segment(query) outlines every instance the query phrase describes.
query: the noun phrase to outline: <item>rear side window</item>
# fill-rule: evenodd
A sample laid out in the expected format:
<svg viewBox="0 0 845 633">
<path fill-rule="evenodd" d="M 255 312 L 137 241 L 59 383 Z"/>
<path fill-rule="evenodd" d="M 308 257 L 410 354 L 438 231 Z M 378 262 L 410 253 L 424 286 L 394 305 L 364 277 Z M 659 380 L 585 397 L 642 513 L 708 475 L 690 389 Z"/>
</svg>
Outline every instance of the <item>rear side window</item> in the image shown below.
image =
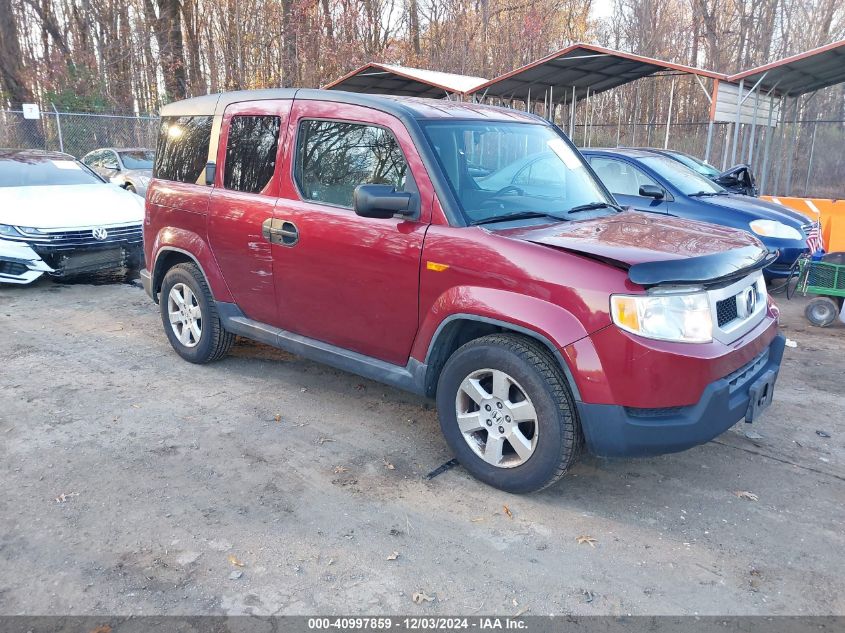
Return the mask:
<svg viewBox="0 0 845 633">
<path fill-rule="evenodd" d="M 212 116 L 183 116 L 181 117 L 166 117 L 162 118 L 158 140 L 154 170 L 154 177 L 161 179 L 189 183 L 196 183 L 202 174 L 207 163 L 212 121 Z"/>
<path fill-rule="evenodd" d="M 404 190 L 408 168 L 403 154 L 393 134 L 384 128 L 360 124 L 331 121 L 305 120 L 300 123 L 295 168 L 296 183 L 304 199 L 352 208 L 354 188 L 361 184 L 385 184 L 394 186 L 398 190 Z"/>
<path fill-rule="evenodd" d="M 614 194 L 634 196 L 639 196 L 639 188 L 643 185 L 658 185 L 655 181 L 644 173 L 627 162 L 603 157 L 592 157 L 589 162 L 606 187 Z"/>
<path fill-rule="evenodd" d="M 230 122 L 225 161 L 224 184 L 225 189 L 254 193 L 259 193 L 266 187 L 274 172 L 278 146 L 280 123 L 280 116 L 233 116 Z"/>
</svg>

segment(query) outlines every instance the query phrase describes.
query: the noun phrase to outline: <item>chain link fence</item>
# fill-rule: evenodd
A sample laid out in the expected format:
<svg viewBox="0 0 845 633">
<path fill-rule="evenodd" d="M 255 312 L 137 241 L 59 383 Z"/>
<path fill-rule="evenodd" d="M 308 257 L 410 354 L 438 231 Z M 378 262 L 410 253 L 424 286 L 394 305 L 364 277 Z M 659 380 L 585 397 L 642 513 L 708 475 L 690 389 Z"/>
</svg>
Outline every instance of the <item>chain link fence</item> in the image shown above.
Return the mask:
<svg viewBox="0 0 845 633">
<path fill-rule="evenodd" d="M 42 111 L 39 119 L 25 119 L 22 111 L 0 110 L 0 147 L 11 148 L 40 149 L 62 151 L 79 157 L 95 149 L 105 147 L 155 147 L 159 121 L 157 116 L 123 116 L 117 115 Z"/>
<path fill-rule="evenodd" d="M 784 124 L 776 128 L 756 127 L 752 142 L 751 125 L 741 126 L 736 162 L 750 163 L 764 194 L 845 199 L 845 120 L 810 120 Z M 159 121 L 156 116 L 130 116 L 42 111 L 38 120 L 25 120 L 22 111 L 0 111 L 0 147 L 60 150 L 79 157 L 94 149 L 105 147 L 155 147 Z M 706 154 L 708 122 L 671 123 L 667 134 L 665 123 L 650 123 L 614 123 L 576 124 L 572 140 L 580 147 L 668 147 L 701 158 Z M 730 123 L 713 123 L 709 163 L 726 170 L 732 164 L 731 147 L 733 128 Z M 769 159 L 764 160 L 767 143 L 769 147 Z M 568 124 L 562 128 L 569 133 Z"/>
</svg>

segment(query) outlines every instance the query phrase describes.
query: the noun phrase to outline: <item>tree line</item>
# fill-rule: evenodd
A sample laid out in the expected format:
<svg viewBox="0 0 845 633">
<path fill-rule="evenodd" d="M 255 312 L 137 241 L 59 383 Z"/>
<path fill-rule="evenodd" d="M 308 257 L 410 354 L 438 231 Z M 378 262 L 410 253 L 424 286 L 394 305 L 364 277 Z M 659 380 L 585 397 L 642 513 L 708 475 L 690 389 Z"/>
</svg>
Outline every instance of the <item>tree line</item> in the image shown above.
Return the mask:
<svg viewBox="0 0 845 633">
<path fill-rule="evenodd" d="M 493 77 L 577 41 L 590 41 L 610 47 L 724 72 L 734 72 L 845 37 L 845 4 L 839 0 L 614 0 L 610 18 L 591 19 L 591 0 L 273 0 L 0 0 L 0 107 L 19 109 L 22 102 L 54 103 L 59 110 L 153 113 L 170 101 L 221 90 L 322 85 L 370 60 L 486 77 Z M 690 81 L 678 86 L 677 112 L 700 112 L 700 93 Z M 839 87 L 822 96 L 845 119 L 845 94 Z M 667 107 L 653 94 L 655 118 Z M 599 107 L 621 107 L 619 98 L 598 103 Z"/>
</svg>

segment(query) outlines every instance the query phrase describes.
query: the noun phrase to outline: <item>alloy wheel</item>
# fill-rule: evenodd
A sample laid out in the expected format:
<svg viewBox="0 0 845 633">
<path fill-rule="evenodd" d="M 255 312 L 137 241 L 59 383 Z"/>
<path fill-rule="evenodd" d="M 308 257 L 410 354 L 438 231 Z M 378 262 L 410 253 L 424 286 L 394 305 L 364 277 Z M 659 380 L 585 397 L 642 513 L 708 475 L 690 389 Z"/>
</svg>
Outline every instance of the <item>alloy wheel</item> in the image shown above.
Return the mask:
<svg viewBox="0 0 845 633">
<path fill-rule="evenodd" d="M 537 414 L 534 405 L 523 388 L 509 375 L 501 370 L 481 369 L 471 373 L 461 383 L 455 402 L 457 423 L 464 439 L 476 455 L 491 465 L 502 468 L 512 468 L 523 464 L 532 456 L 537 446 L 538 436 Z"/>
<path fill-rule="evenodd" d="M 202 334 L 202 313 L 197 298 L 189 287 L 183 283 L 176 283 L 171 289 L 168 296 L 168 314 L 171 327 L 180 343 L 186 347 L 193 347 L 198 344 Z"/>
</svg>

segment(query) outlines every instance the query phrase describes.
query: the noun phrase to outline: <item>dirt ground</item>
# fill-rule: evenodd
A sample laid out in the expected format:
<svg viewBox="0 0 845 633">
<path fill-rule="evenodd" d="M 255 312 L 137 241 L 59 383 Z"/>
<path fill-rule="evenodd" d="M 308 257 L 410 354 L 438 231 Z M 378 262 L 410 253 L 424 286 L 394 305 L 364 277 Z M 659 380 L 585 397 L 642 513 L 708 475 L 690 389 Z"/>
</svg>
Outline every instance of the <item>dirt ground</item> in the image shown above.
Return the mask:
<svg viewBox="0 0 845 633">
<path fill-rule="evenodd" d="M 513 496 L 484 486 L 456 467 L 429 481 L 424 476 L 450 458 L 430 402 L 245 340 L 225 360 L 208 366 L 191 366 L 171 352 L 155 307 L 136 284 L 64 285 L 45 280 L 26 288 L 0 287 L 0 614 L 482 614 L 845 614 L 845 325 L 815 329 L 803 319 L 803 299 L 779 300 L 785 332 L 798 346 L 787 350 L 772 408 L 758 424 L 739 425 L 711 443 L 680 454 L 651 459 L 611 461 L 587 457 L 559 485 L 533 496 Z M 418 591 L 433 600 L 412 601 Z"/>
</svg>

